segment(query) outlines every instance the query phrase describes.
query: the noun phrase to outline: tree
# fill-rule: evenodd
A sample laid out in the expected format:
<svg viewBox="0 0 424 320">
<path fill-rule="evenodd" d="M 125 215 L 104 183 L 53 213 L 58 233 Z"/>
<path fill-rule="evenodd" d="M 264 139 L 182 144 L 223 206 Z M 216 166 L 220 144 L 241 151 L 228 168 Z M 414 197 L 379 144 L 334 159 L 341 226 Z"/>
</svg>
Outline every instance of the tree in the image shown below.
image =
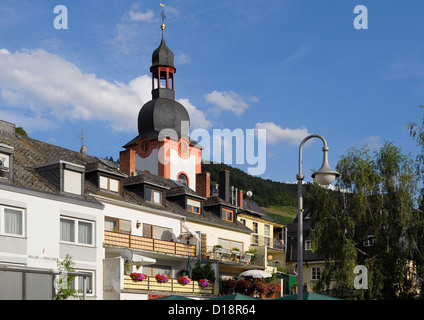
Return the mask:
<svg viewBox="0 0 424 320">
<path fill-rule="evenodd" d="M 56 285 L 56 295 L 55 300 L 66 300 L 70 297 L 81 298 L 77 293 L 77 291 L 73 288 L 72 283 L 76 276 L 67 276 L 67 272 L 75 271 L 73 267 L 75 263 L 72 260 L 72 258 L 68 253 L 63 261 L 58 261 L 58 268 L 61 273 L 57 280 Z"/>
<path fill-rule="evenodd" d="M 212 267 L 211 263 L 208 261 L 206 261 L 205 265 L 202 266 L 200 262 L 198 261 L 197 261 L 192 271 L 192 279 L 196 281 L 200 280 L 201 279 L 207 279 L 211 281 L 211 282 L 215 282 L 216 278 L 215 277 L 215 272 Z"/>
<path fill-rule="evenodd" d="M 412 247 L 411 231 L 413 227 L 415 196 L 417 192 L 417 184 L 414 161 L 408 156 L 402 154 L 401 149 L 386 141 L 384 146 L 372 155 L 368 147 L 350 149 L 338 162 L 337 167 L 340 176 L 337 181 L 339 192 L 333 193 L 315 184 L 305 201 L 311 213 L 312 221 L 311 236 L 316 253 L 324 258 L 326 262 L 319 282 L 315 288 L 328 291 L 331 278 L 336 274 L 335 294 L 346 297 L 386 299 L 407 298 L 415 294 L 413 281 L 410 271 Z M 356 265 L 364 265 L 369 272 L 367 289 L 356 290 L 353 285 L 356 274 L 352 272 Z"/>
</svg>

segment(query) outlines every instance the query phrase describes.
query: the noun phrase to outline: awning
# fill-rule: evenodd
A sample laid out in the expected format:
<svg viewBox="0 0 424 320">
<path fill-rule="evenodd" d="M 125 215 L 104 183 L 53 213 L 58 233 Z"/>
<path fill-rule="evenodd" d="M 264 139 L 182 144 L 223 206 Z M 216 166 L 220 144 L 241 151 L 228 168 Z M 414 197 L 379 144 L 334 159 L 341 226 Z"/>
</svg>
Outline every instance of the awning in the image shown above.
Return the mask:
<svg viewBox="0 0 424 320">
<path fill-rule="evenodd" d="M 200 241 L 200 239 L 198 235 L 192 228 L 187 225 L 182 221 L 181 220 L 181 225 L 183 229 L 184 229 L 191 234 L 199 241 Z"/>
<path fill-rule="evenodd" d="M 156 263 L 156 259 L 151 258 L 135 254 L 133 256 L 132 264 L 149 265 L 154 264 Z"/>
</svg>

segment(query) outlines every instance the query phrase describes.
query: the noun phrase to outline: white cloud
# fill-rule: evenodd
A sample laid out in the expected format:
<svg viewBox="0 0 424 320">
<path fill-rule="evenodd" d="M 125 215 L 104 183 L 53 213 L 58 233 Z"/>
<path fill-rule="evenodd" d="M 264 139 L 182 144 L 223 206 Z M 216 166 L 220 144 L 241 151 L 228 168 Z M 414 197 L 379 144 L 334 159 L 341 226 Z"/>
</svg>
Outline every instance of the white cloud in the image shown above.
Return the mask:
<svg viewBox="0 0 424 320">
<path fill-rule="evenodd" d="M 109 124 L 114 130 L 131 132 L 136 130 L 138 113 L 142 105 L 150 99 L 151 81 L 150 76 L 144 75 L 132 80 L 127 84 L 118 82 L 111 83 L 92 74 L 83 73 L 77 66 L 57 56 L 40 49 L 28 51 L 19 51 L 15 53 L 11 53 L 5 49 L 0 49 L 0 84 L 1 96 L 5 107 L 13 108 L 15 113 L 20 114 L 28 119 L 43 119 L 50 122 L 54 120 L 64 121 L 69 120 L 101 121 Z"/>
<path fill-rule="evenodd" d="M 263 123 L 256 123 L 255 129 L 266 129 L 266 139 L 268 144 L 277 144 L 282 141 L 287 142 L 291 144 L 296 145 L 300 144 L 305 137 L 309 135 L 307 128 L 303 127 L 297 129 L 283 128 L 279 126 L 272 122 L 267 122 Z"/>
<path fill-rule="evenodd" d="M 175 56 L 176 60 L 176 63 L 179 65 L 183 64 L 187 64 L 191 62 L 191 57 L 187 54 L 180 52 Z"/>
<path fill-rule="evenodd" d="M 128 15 L 129 15 L 129 20 L 138 22 L 140 21 L 147 22 L 152 22 L 154 17 L 154 14 L 152 10 L 148 9 L 146 9 L 148 10 L 144 13 L 140 11 L 135 11 L 131 10 Z"/>
<path fill-rule="evenodd" d="M 212 123 L 208 120 L 207 120 L 205 115 L 202 111 L 198 109 L 191 103 L 190 103 L 189 99 L 178 99 L 177 101 L 181 103 L 187 110 L 189 114 L 190 118 L 190 125 L 191 129 L 201 128 L 205 129 L 209 129 L 212 127 Z"/>
<path fill-rule="evenodd" d="M 379 149 L 383 146 L 384 142 L 382 137 L 378 136 L 369 136 L 364 139 L 364 143 L 368 146 L 369 149 L 373 150 L 377 150 Z"/>
<path fill-rule="evenodd" d="M 222 111 L 230 111 L 234 113 L 238 116 L 241 116 L 244 112 L 249 106 L 247 102 L 257 102 L 260 100 L 256 97 L 252 96 L 246 97 L 242 97 L 238 94 L 232 91 L 227 91 L 221 92 L 214 90 L 213 92 L 205 96 L 206 101 L 217 106 L 213 109 L 216 113 L 220 113 Z"/>
</svg>

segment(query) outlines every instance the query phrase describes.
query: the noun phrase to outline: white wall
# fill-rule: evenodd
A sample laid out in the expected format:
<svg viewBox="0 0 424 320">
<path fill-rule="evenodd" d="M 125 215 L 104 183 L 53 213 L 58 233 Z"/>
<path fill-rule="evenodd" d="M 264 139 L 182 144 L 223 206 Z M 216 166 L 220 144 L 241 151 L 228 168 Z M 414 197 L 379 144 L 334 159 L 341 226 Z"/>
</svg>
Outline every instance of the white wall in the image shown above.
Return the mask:
<svg viewBox="0 0 424 320">
<path fill-rule="evenodd" d="M 104 254 L 103 247 L 103 233 L 96 232 L 96 230 L 103 230 L 103 214 L 101 209 L 88 207 L 76 204 L 63 202 L 28 194 L 9 191 L 0 190 L 0 205 L 17 207 L 25 210 L 24 237 L 0 236 L 0 242 L 8 242 L 7 248 L 0 245 L 0 264 L 19 264 L 23 266 L 50 269 L 57 269 L 57 261 L 63 259 L 68 252 L 64 252 L 68 246 L 60 242 L 60 216 L 64 213 L 71 217 L 82 219 L 87 219 L 94 222 L 94 246 L 83 246 L 76 244 L 68 245 L 73 248 L 72 262 L 75 262 L 74 268 L 78 271 L 95 271 L 95 281 L 92 285 L 97 298 L 102 299 L 102 259 Z M 78 252 L 84 252 L 84 249 L 90 251 L 90 258 Z"/>
<path fill-rule="evenodd" d="M 243 242 L 243 250 L 245 251 L 249 249 L 250 245 L 250 234 L 245 233 L 231 230 L 193 222 L 191 221 L 184 222 L 189 226 L 195 231 L 199 231 L 206 234 L 207 246 L 213 246 L 218 244 L 218 238 L 219 238 Z"/>
<path fill-rule="evenodd" d="M 182 171 L 186 173 L 189 179 L 189 186 L 192 190 L 196 190 L 196 157 L 193 155 L 191 155 L 186 159 L 181 158 L 178 153 L 176 149 L 170 149 L 170 178 L 174 180 L 178 180 L 177 174 Z"/>
</svg>

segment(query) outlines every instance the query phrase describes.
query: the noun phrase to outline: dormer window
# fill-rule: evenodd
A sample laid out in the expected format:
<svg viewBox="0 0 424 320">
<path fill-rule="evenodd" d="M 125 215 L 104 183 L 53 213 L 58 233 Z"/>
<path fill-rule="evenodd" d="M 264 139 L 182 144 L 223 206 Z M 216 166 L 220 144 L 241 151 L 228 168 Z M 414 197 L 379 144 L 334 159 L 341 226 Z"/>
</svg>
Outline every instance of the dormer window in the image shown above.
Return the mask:
<svg viewBox="0 0 424 320">
<path fill-rule="evenodd" d="M 160 190 L 154 189 L 149 187 L 145 187 L 145 200 L 156 204 L 162 204 L 162 191 Z"/>
<path fill-rule="evenodd" d="M 120 194 L 120 180 L 104 176 L 100 176 L 100 180 L 99 183 L 100 189 L 104 190 L 109 192 L 116 193 Z"/>
<path fill-rule="evenodd" d="M 231 210 L 226 208 L 222 208 L 221 213 L 221 219 L 225 221 L 234 222 L 234 210 Z"/>
<path fill-rule="evenodd" d="M 187 211 L 191 213 L 200 214 L 201 212 L 201 202 L 196 200 L 191 199 L 187 199 Z"/>
<path fill-rule="evenodd" d="M 83 191 L 83 178 L 84 180 L 83 174 L 85 171 L 85 167 L 75 164 L 68 162 L 60 161 L 62 163 L 63 173 L 63 184 L 62 188 L 63 192 L 65 192 L 77 195 L 82 195 Z"/>
<path fill-rule="evenodd" d="M 0 144 L 0 178 L 4 178 L 9 179 L 10 177 L 12 160 L 12 156 L 14 148 L 10 146 L 2 144 Z"/>
</svg>

